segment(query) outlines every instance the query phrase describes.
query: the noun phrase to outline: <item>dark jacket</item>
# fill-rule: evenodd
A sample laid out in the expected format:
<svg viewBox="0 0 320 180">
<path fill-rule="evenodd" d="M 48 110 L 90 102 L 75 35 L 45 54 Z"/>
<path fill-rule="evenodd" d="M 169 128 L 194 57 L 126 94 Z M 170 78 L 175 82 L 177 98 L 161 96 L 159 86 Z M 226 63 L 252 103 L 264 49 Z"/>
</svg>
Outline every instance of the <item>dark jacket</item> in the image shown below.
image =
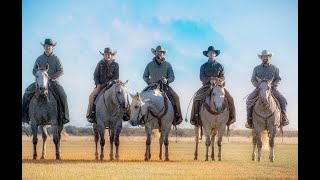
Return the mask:
<svg viewBox="0 0 320 180">
<path fill-rule="evenodd" d="M 157 81 L 162 80 L 162 76 L 163 76 L 168 79 L 168 84 L 173 82 L 175 78 L 173 70 L 171 65 L 167 60 L 166 62 L 165 57 L 160 63 L 155 59 L 157 58 L 153 58 L 151 62 L 148 63 L 145 69 L 143 76 L 143 80 L 149 85 L 149 84 L 159 82 Z"/>
<path fill-rule="evenodd" d="M 210 77 L 218 77 L 222 79 L 223 80 L 225 80 L 224 73 L 224 67 L 219 63 L 215 61 L 209 60 L 201 66 L 200 71 L 200 80 L 201 80 L 203 85 L 206 85 L 210 83 Z"/>
<path fill-rule="evenodd" d="M 106 83 L 110 81 L 117 80 L 119 79 L 119 64 L 113 60 L 112 59 L 112 63 L 109 65 L 107 61 L 103 59 L 97 64 L 97 66 L 94 72 L 94 77 L 95 85 L 102 84 Z"/>
</svg>

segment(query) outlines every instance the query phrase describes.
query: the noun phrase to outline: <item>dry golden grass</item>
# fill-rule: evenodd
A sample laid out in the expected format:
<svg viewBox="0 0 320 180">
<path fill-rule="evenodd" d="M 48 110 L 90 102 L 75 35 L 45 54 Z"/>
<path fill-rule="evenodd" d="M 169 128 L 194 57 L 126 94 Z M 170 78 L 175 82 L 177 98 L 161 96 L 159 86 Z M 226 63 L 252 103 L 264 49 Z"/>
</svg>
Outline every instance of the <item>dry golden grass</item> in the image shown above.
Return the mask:
<svg viewBox="0 0 320 180">
<path fill-rule="evenodd" d="M 69 136 L 67 140 L 61 141 L 62 161 L 55 161 L 55 150 L 52 138 L 49 137 L 47 141 L 47 153 L 46 160 L 39 160 L 41 153 L 42 140 L 39 136 L 38 147 L 38 160 L 32 160 L 32 139 L 24 136 L 22 138 L 22 179 L 96 179 L 191 179 L 298 179 L 298 153 L 297 138 L 284 138 L 283 145 L 280 138 L 276 140 L 275 151 L 275 163 L 271 163 L 268 158 L 269 154 L 266 150 L 262 152 L 262 162 L 251 161 L 251 155 L 252 149 L 251 138 L 229 137 L 229 143 L 226 137 L 223 141 L 223 161 L 211 161 L 205 162 L 205 140 L 203 139 L 199 145 L 199 153 L 198 160 L 194 162 L 194 138 L 178 138 L 177 144 L 175 136 L 170 138 L 169 147 L 170 162 L 160 161 L 158 157 L 159 149 L 158 139 L 154 138 L 151 145 L 152 160 L 148 162 L 143 161 L 145 150 L 145 137 L 120 137 L 120 161 L 109 161 L 109 143 L 108 138 L 105 147 L 105 161 L 94 161 L 94 152 L 95 146 L 93 138 L 88 136 L 82 137 Z M 217 147 L 215 151 L 217 156 Z"/>
</svg>

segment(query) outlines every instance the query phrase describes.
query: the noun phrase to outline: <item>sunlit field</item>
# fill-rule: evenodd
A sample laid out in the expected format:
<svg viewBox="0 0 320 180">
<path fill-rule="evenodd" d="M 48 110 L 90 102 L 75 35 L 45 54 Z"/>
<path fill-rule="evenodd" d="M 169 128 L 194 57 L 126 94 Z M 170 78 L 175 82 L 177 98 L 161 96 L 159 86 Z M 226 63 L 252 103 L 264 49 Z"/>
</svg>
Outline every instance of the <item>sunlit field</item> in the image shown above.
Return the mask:
<svg viewBox="0 0 320 180">
<path fill-rule="evenodd" d="M 62 160 L 60 161 L 55 160 L 55 150 L 52 137 L 48 137 L 47 142 L 47 154 L 45 160 L 40 160 L 42 147 L 42 139 L 39 135 L 37 150 L 38 156 L 38 160 L 32 160 L 33 147 L 31 138 L 23 135 L 22 140 L 22 179 L 96 179 L 198 179 L 298 179 L 298 142 L 297 137 L 284 137 L 283 142 L 281 138 L 276 138 L 275 151 L 275 162 L 271 163 L 268 158 L 269 152 L 263 150 L 261 162 L 251 160 L 252 147 L 251 138 L 245 137 L 234 137 L 224 138 L 222 147 L 223 157 L 222 161 L 212 161 L 210 157 L 211 147 L 209 151 L 209 161 L 205 161 L 205 137 L 200 142 L 198 160 L 193 160 L 195 147 L 194 138 L 170 137 L 169 148 L 169 162 L 159 160 L 159 146 L 157 137 L 152 138 L 151 151 L 151 161 L 144 162 L 145 144 L 146 137 L 136 136 L 124 136 L 120 137 L 120 161 L 109 161 L 109 139 L 107 139 L 105 147 L 105 160 L 101 161 L 96 161 L 94 156 L 95 146 L 93 136 L 74 136 L 64 137 L 61 142 Z M 218 149 L 216 144 L 215 155 L 217 155 Z"/>
</svg>

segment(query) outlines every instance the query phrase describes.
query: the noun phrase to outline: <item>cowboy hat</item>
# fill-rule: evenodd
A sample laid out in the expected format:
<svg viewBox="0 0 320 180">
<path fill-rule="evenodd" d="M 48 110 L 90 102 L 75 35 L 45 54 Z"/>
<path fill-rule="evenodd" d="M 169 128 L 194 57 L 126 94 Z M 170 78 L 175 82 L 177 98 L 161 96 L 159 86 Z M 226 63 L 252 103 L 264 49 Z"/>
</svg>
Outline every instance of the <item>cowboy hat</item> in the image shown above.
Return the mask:
<svg viewBox="0 0 320 180">
<path fill-rule="evenodd" d="M 168 52 L 166 49 L 165 51 L 161 45 L 159 45 L 155 48 L 157 49 L 151 48 L 151 52 L 155 55 L 157 55 L 155 53 L 156 51 L 160 51 L 164 53 L 164 55 Z"/>
<path fill-rule="evenodd" d="M 203 51 L 203 54 L 207 57 L 209 56 L 207 55 L 209 51 L 213 51 L 216 55 L 217 57 L 220 53 L 220 50 L 214 50 L 216 49 L 212 46 L 209 46 L 207 51 Z"/>
<path fill-rule="evenodd" d="M 273 53 L 271 53 L 267 50 L 263 50 L 261 54 L 257 54 L 260 59 L 262 59 L 262 56 L 265 55 L 272 57 L 273 55 Z"/>
<path fill-rule="evenodd" d="M 112 54 L 113 56 L 118 52 L 116 51 L 112 51 L 112 49 L 108 47 L 104 49 L 104 53 L 102 53 L 99 51 L 101 55 L 108 54 Z"/>
<path fill-rule="evenodd" d="M 49 38 L 47 40 L 46 38 L 43 45 L 41 42 L 39 43 L 43 46 L 45 46 L 46 44 L 49 45 L 55 46 L 57 43 L 58 42 L 54 43 L 53 44 L 53 40 Z"/>
</svg>

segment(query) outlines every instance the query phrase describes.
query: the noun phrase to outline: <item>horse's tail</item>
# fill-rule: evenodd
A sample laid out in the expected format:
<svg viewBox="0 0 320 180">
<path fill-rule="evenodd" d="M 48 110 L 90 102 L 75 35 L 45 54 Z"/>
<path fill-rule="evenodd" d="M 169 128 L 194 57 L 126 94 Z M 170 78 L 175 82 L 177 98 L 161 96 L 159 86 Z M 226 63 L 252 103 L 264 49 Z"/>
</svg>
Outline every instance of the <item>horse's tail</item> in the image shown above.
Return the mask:
<svg viewBox="0 0 320 180">
<path fill-rule="evenodd" d="M 262 140 L 262 149 L 268 151 L 269 151 L 269 139 L 268 132 L 265 128 L 262 132 L 261 138 Z"/>
</svg>

